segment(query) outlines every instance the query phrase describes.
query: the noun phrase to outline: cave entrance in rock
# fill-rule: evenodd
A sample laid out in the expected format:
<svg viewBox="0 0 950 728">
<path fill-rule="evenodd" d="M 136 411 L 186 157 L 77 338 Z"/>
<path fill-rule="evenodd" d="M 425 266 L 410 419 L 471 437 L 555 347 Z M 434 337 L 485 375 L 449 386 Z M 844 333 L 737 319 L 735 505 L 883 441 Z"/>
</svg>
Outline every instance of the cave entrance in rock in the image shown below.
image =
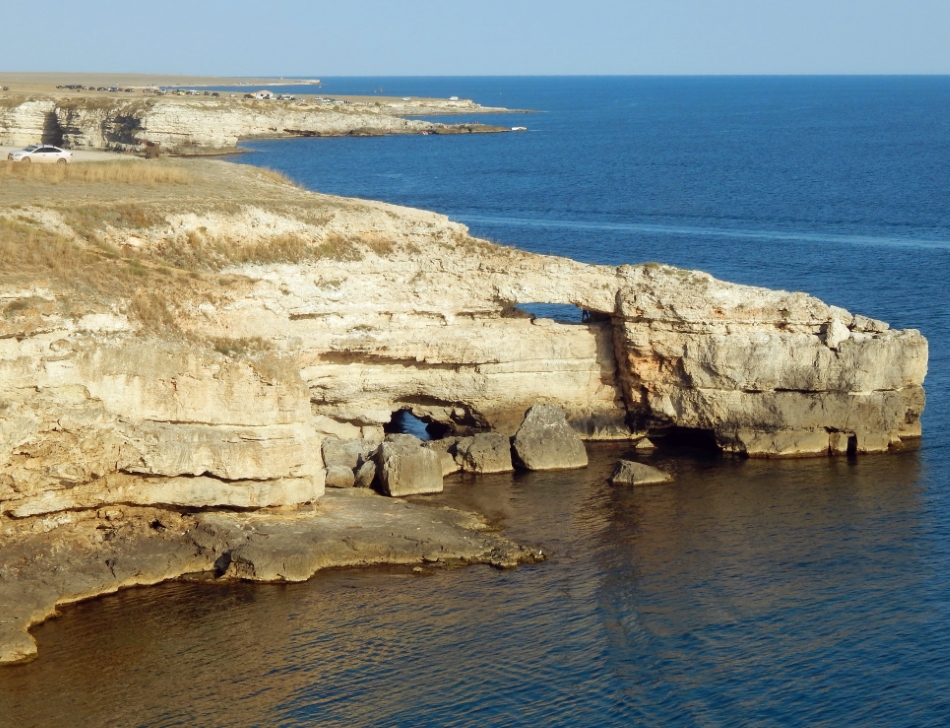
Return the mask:
<svg viewBox="0 0 950 728">
<path fill-rule="evenodd" d="M 575 324 L 588 323 L 592 321 L 610 319 L 605 315 L 585 310 L 571 304 L 531 302 L 529 303 L 520 303 L 506 310 L 506 315 L 513 317 L 529 317 L 551 319 L 560 323 Z"/>
<path fill-rule="evenodd" d="M 436 439 L 442 436 L 444 427 L 436 423 L 428 422 L 416 416 L 408 409 L 403 409 L 394 413 L 390 422 L 384 426 L 384 431 L 388 434 L 411 434 L 425 441 Z"/>
</svg>

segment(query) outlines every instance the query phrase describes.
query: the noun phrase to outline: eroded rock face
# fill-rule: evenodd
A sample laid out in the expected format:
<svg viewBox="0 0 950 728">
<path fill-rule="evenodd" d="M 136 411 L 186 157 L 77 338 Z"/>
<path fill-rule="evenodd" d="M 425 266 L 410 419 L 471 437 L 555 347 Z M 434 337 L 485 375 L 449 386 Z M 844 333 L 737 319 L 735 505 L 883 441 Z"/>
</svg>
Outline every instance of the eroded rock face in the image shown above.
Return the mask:
<svg viewBox="0 0 950 728">
<path fill-rule="evenodd" d="M 514 451 L 520 464 L 530 470 L 551 470 L 581 468 L 587 466 L 588 460 L 586 449 L 583 442 L 578 435 L 568 424 L 563 410 L 553 405 L 539 404 L 529 409 L 520 428 L 515 435 L 512 442 Z"/>
<path fill-rule="evenodd" d="M 60 144 L 75 149 L 136 150 L 146 142 L 158 143 L 165 151 L 195 153 L 234 150 L 241 139 L 305 136 L 373 136 L 427 132 L 434 134 L 508 131 L 507 127 L 472 124 L 450 124 L 400 118 L 404 115 L 421 115 L 447 113 L 483 113 L 491 110 L 468 101 L 464 104 L 433 100 L 430 106 L 411 104 L 381 106 L 371 103 L 328 104 L 324 102 L 299 100 L 294 103 L 223 98 L 217 99 L 194 99 L 147 97 L 134 99 L 102 97 L 79 98 L 73 97 L 55 98 L 43 96 L 34 98 L 23 97 L 17 104 L 12 99 L 0 111 L 0 143 L 18 145 L 43 142 Z"/>
<path fill-rule="evenodd" d="M 307 503 L 322 496 L 324 485 L 321 439 L 309 424 L 311 416 L 304 385 L 295 370 L 271 361 L 257 371 L 250 362 L 238 362 L 181 344 L 131 338 L 118 343 L 81 335 L 69 346 L 63 346 L 62 332 L 46 332 L 20 341 L 9 340 L 0 349 L 0 396 L 5 406 L 0 421 L 0 511 L 17 517 L 117 503 L 181 505 L 191 507 L 258 507 Z"/>
<path fill-rule="evenodd" d="M 915 330 L 891 331 L 887 324 L 851 314 L 806 295 L 724 283 L 706 274 L 661 267 L 623 267 L 624 281 L 618 293 L 617 351 L 625 393 L 633 420 L 647 429 L 671 426 L 712 432 L 722 449 L 757 456 L 809 456 L 845 452 L 849 446 L 855 452 L 881 452 L 921 433 L 919 418 L 924 406 L 923 384 L 927 366 L 927 341 Z"/>
<path fill-rule="evenodd" d="M 804 295 L 724 283 L 704 274 L 655 265 L 603 267 L 503 248 L 467 237 L 465 228 L 439 215 L 370 202 L 340 200 L 276 186 L 297 201 L 328 210 L 319 225 L 288 212 L 246 207 L 233 213 L 176 211 L 151 228 L 109 228 L 108 244 L 121 248 L 133 236 L 140 252 L 165 245 L 188 246 L 189 237 L 267 245 L 267 235 L 333 235 L 355 241 L 353 254 L 291 264 L 234 264 L 223 273 L 246 282 L 234 292 L 221 291 L 215 302 L 183 301 L 172 310 L 177 334 L 161 337 L 132 320 L 120 300 L 108 311 L 81 316 L 3 314 L 0 328 L 0 513 L 21 517 L 119 502 L 143 505 L 255 507 L 306 503 L 322 494 L 327 467 L 346 467 L 360 485 L 392 481 L 400 494 L 412 459 L 361 471 L 395 413 L 405 409 L 459 437 L 490 431 L 501 440 L 523 429 L 515 449 L 527 467 L 574 467 L 584 464 L 582 439 L 658 438 L 674 427 L 707 432 L 724 450 L 756 456 L 801 456 L 884 451 L 920 434 L 927 341 L 915 330 L 898 331 Z M 422 492 L 435 492 L 466 456 L 475 471 L 488 467 L 455 440 L 442 451 L 431 443 L 420 458 Z M 531 302 L 571 304 L 604 315 L 583 325 L 513 315 L 513 305 Z M 558 446 L 532 437 L 523 413 L 534 405 L 551 405 L 567 415 L 557 418 Z M 58 295 L 35 286 L 0 289 L 3 304 Z M 210 342 L 255 341 L 257 354 L 225 355 Z M 68 222 L 49 211 L 19 209 L 58 231 Z"/>
</svg>

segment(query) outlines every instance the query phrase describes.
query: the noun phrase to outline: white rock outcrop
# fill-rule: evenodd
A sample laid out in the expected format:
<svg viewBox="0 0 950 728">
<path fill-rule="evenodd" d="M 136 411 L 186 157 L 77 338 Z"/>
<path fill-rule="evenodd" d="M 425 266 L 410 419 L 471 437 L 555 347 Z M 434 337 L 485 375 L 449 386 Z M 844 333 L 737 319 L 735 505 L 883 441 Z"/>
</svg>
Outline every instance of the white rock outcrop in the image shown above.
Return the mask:
<svg viewBox="0 0 950 728">
<path fill-rule="evenodd" d="M 105 96 L 29 97 L 4 98 L 0 111 L 0 144 L 20 145 L 43 142 L 58 144 L 74 149 L 135 150 L 150 141 L 173 153 L 210 153 L 234 150 L 240 140 L 305 136 L 328 136 L 432 133 L 436 134 L 505 131 L 509 129 L 476 124 L 450 124 L 400 118 L 404 115 L 434 115 L 499 111 L 472 103 L 431 100 L 383 105 L 371 102 L 349 102 L 342 104 L 300 100 L 294 102 L 215 98 L 147 97 L 130 99 Z"/>
<path fill-rule="evenodd" d="M 17 300 L 55 300 L 52 288 L 19 284 L 0 289 L 6 312 L 0 320 L 0 513 L 18 517 L 109 504 L 252 507 L 306 503 L 320 497 L 327 476 L 322 453 L 333 453 L 359 484 L 395 481 L 386 457 L 363 469 L 393 415 L 404 409 L 457 437 L 488 431 L 513 436 L 530 407 L 550 405 L 563 411 L 573 433 L 584 439 L 658 438 L 673 432 L 703 432 L 726 451 L 760 457 L 881 452 L 919 436 L 928 342 L 915 330 L 893 331 L 885 324 L 825 304 L 811 296 L 726 283 L 705 274 L 656 265 L 604 267 L 495 246 L 468 237 L 466 229 L 440 215 L 371 202 L 339 200 L 286 187 L 286 198 L 321 209 L 322 229 L 287 208 L 265 211 L 244 207 L 232 213 L 177 210 L 152 227 L 109 227 L 107 241 L 118 250 L 134 235 L 137 254 L 216 239 L 234 247 L 289 234 L 348 240 L 345 255 L 273 264 L 234 264 L 219 273 L 241 285 L 222 285 L 209 300 L 171 301 L 174 331 L 166 336 L 140 327 L 122 303 L 75 319 L 64 313 L 30 314 Z M 600 314 L 582 325 L 532 318 L 512 307 L 526 303 L 566 303 Z M 428 450 L 433 483 L 459 466 L 450 453 Z M 332 438 L 364 441 L 356 453 L 323 446 Z M 58 231 L 67 223 L 44 210 L 34 218 Z M 253 353 L 233 353 L 227 342 L 253 342 Z"/>
</svg>

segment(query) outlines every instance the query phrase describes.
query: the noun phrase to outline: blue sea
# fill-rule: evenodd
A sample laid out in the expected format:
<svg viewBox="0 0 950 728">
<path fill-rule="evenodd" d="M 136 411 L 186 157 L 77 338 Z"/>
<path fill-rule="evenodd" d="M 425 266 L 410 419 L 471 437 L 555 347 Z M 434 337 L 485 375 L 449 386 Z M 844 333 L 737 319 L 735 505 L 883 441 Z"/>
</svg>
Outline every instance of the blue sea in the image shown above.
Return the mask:
<svg viewBox="0 0 950 728">
<path fill-rule="evenodd" d="M 605 478 L 628 444 L 593 444 L 587 471 L 451 478 L 437 502 L 480 511 L 515 540 L 543 548 L 551 560 L 507 572 L 476 566 L 421 577 L 403 569 L 341 570 L 293 586 L 175 584 L 125 592 L 65 609 L 61 618 L 36 628 L 42 658 L 28 666 L 0 672 L 0 725 L 285 726 L 947 726 L 950 718 L 950 77 L 564 78 L 324 78 L 322 93 L 459 97 L 538 113 L 463 118 L 530 129 L 520 134 L 306 139 L 247 143 L 240 163 L 274 167 L 311 189 L 435 210 L 468 225 L 475 235 L 524 249 L 605 264 L 660 262 L 707 271 L 724 280 L 807 292 L 849 310 L 922 331 L 931 344 L 921 447 L 887 455 L 799 461 L 751 461 L 688 450 L 659 452 L 652 460 L 678 477 L 672 487 L 618 490 Z"/>
</svg>

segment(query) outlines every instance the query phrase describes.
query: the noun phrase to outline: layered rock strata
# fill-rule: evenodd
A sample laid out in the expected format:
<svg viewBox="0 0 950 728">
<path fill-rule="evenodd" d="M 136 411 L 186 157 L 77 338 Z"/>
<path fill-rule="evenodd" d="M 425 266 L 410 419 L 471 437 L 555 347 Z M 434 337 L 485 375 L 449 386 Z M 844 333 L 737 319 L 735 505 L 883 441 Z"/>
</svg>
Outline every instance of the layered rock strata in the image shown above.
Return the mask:
<svg viewBox="0 0 950 728">
<path fill-rule="evenodd" d="M 915 330 L 899 331 L 804 295 L 724 283 L 704 274 L 655 265 L 602 267 L 507 249 L 470 239 L 465 228 L 434 214 L 369 202 L 341 201 L 278 184 L 286 198 L 279 212 L 246 206 L 235 212 L 172 212 L 150 227 L 107 224 L 96 241 L 144 260 L 194 246 L 264 246 L 292 235 L 305 254 L 297 263 L 234 263 L 221 271 L 247 283 L 214 288 L 213 300 L 157 303 L 170 336 L 137 322 L 129 302 L 115 301 L 109 310 L 73 318 L 66 313 L 38 315 L 20 300 L 56 300 L 56 291 L 9 287 L 0 294 L 8 303 L 0 334 L 0 512 L 19 517 L 121 503 L 247 508 L 312 502 L 324 492 L 326 439 L 381 441 L 383 428 L 403 409 L 458 437 L 489 431 L 512 437 L 520 427 L 525 446 L 514 451 L 529 466 L 531 407 L 542 431 L 555 427 L 543 413 L 564 411 L 573 437 L 608 440 L 684 430 L 708 433 L 723 450 L 760 457 L 880 452 L 920 435 L 927 341 Z M 573 325 L 519 315 L 515 305 L 528 302 L 569 303 L 603 316 Z M 70 217 L 22 206 L 19 218 L 62 235 Z M 376 459 L 374 477 L 385 479 L 400 460 Z M 337 245 L 333 257 L 306 258 L 307 245 L 323 247 Z M 203 164 L 254 180 L 255 171 L 207 162 Z M 354 472 L 369 458 L 363 450 L 341 463 Z M 471 469 L 505 467 L 479 464 L 467 445 Z M 426 468 L 447 471 L 442 455 Z"/>
<path fill-rule="evenodd" d="M 300 549 L 324 526 L 293 521 L 306 538 L 293 549 L 281 538 L 196 552 L 203 524 L 253 516 L 221 513 L 233 509 L 258 510 L 261 524 L 277 516 L 271 509 L 323 504 L 328 466 L 348 494 L 371 493 L 348 486 L 378 484 L 392 494 L 441 490 L 443 475 L 463 465 L 474 471 L 508 469 L 499 444 L 519 432 L 558 430 L 570 451 L 584 439 L 662 438 L 672 433 L 701 433 L 726 451 L 764 457 L 881 452 L 919 436 L 928 343 L 916 330 L 897 331 L 809 296 L 726 283 L 701 273 L 654 265 L 604 267 L 509 249 L 472 238 L 464 227 L 433 213 L 314 194 L 248 167 L 199 160 L 177 163 L 187 173 L 178 187 L 124 181 L 121 188 L 61 180 L 54 193 L 32 178 L 0 188 L 0 311 L 0 592 L 11 579 L 46 606 L 17 619 L 16 634 L 54 603 L 208 567 L 227 551 L 235 578 L 282 578 L 310 573 Z M 163 516 L 144 516 L 136 528 L 156 566 L 117 568 L 108 542 L 112 511 L 140 508 L 192 521 L 175 531 Z M 452 438 L 447 445 L 400 447 L 398 437 L 382 445 L 384 428 L 406 410 Z M 76 553 L 49 574 L 80 581 L 49 592 L 49 578 L 24 566 L 41 547 L 30 534 L 56 532 L 48 547 Z M 573 304 L 591 314 L 580 324 L 530 317 L 516 307 L 528 303 Z M 176 533 L 173 559 L 146 528 L 163 532 Z M 389 516 L 369 508 L 358 525 L 385 523 Z M 515 452 L 523 464 L 532 457 L 515 436 Z M 269 552 L 280 556 L 279 566 L 262 565 Z M 81 521 L 80 531 L 54 529 Z"/>
<path fill-rule="evenodd" d="M 712 433 L 721 449 L 753 456 L 790 456 L 882 452 L 920 435 L 920 417 L 925 401 L 922 385 L 927 369 L 927 343 L 917 330 L 893 331 L 887 324 L 828 305 L 808 295 L 723 283 L 706 274 L 659 266 L 624 267 L 618 272 L 624 280 L 618 291 L 615 334 L 624 390 L 631 417 L 644 429 L 675 427 Z"/>
<path fill-rule="evenodd" d="M 0 145 L 21 145 L 44 142 L 76 149 L 136 151 L 148 142 L 156 143 L 169 152 L 195 154 L 234 151 L 240 140 L 308 136 L 371 136 L 389 134 L 453 134 L 509 131 L 510 128 L 471 123 L 449 124 L 401 118 L 405 115 L 467 114 L 506 111 L 482 107 L 471 102 L 429 100 L 401 103 L 350 102 L 337 104 L 318 101 L 295 101 L 189 98 L 140 98 L 132 100 L 104 96 L 90 97 L 24 97 L 5 97 L 0 104 Z"/>
</svg>

